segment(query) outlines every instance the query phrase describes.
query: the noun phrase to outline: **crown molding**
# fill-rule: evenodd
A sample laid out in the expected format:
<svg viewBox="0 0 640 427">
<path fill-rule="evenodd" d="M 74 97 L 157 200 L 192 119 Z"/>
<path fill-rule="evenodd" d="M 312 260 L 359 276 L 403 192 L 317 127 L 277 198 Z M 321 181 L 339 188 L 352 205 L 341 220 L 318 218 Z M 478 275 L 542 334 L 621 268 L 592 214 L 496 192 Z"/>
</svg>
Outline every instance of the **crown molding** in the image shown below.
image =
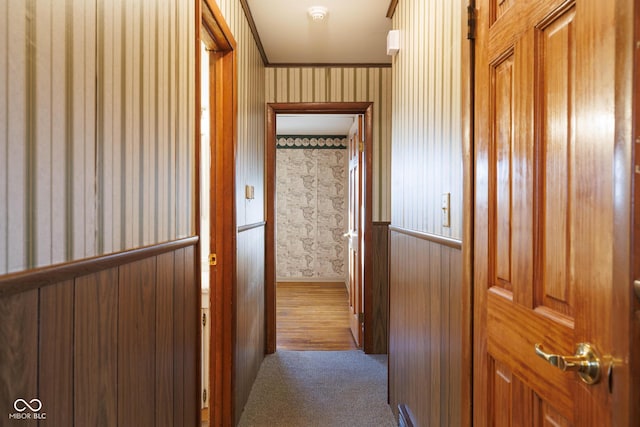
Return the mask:
<svg viewBox="0 0 640 427">
<path fill-rule="evenodd" d="M 391 0 L 390 3 L 386 16 L 388 18 L 393 18 L 393 16 L 397 7 L 399 0 Z"/>
<path fill-rule="evenodd" d="M 260 54 L 264 65 L 268 67 L 269 62 L 265 51 L 255 24 L 251 11 L 247 2 L 247 0 L 240 0 L 241 5 L 255 41 Z"/>
</svg>

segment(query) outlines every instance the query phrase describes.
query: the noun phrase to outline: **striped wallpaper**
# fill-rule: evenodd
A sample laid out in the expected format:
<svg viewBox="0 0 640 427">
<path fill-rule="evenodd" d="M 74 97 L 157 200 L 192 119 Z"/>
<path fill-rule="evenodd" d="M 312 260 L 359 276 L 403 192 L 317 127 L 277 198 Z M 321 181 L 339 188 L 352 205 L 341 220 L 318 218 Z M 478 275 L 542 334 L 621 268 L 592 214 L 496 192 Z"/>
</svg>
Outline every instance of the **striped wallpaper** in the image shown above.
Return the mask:
<svg viewBox="0 0 640 427">
<path fill-rule="evenodd" d="M 373 210 L 372 215 L 374 221 L 386 221 L 390 219 L 390 176 L 391 158 L 390 154 L 391 128 L 391 68 L 326 68 L 316 67 L 286 68 L 270 68 L 266 68 L 266 102 L 373 102 L 373 179 Z"/>
<path fill-rule="evenodd" d="M 237 43 L 238 104 L 236 194 L 237 212 L 237 226 L 253 224 L 264 221 L 264 158 L 265 114 L 264 65 L 239 0 L 217 0 L 218 5 Z M 245 185 L 252 185 L 255 190 L 253 199 L 245 199 Z"/>
<path fill-rule="evenodd" d="M 98 0 L 94 2 L 46 0 L 10 1 L 0 2 L 0 274 L 144 246 L 194 234 L 194 136 L 194 3 L 177 0 L 155 1 Z"/>
<path fill-rule="evenodd" d="M 400 30 L 400 52 L 393 58 L 392 147 L 392 210 L 391 217 L 393 225 L 424 232 L 460 239 L 462 235 L 462 190 L 461 77 L 462 7 L 459 1 L 445 2 L 438 0 L 404 0 L 399 2 L 393 20 L 393 28 Z M 451 193 L 451 227 L 443 227 L 441 223 L 441 197 L 442 193 Z"/>
</svg>

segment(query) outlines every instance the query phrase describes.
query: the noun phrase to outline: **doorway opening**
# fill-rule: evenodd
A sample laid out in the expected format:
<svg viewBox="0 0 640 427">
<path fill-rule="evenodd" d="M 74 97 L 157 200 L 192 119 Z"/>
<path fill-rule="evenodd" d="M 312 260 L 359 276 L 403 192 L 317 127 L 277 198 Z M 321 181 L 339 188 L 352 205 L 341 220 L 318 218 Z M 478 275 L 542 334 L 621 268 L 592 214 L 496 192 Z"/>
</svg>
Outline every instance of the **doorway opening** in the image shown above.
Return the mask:
<svg viewBox="0 0 640 427">
<path fill-rule="evenodd" d="M 276 263 L 277 349 L 290 350 L 355 350 L 361 341 L 360 324 L 356 321 L 352 332 L 350 312 L 361 312 L 356 305 L 355 293 L 350 288 L 350 263 L 349 249 L 351 241 L 350 231 L 355 222 L 349 214 L 352 209 L 349 202 L 353 187 L 349 185 L 350 179 L 349 145 L 360 139 L 359 125 L 362 121 L 361 115 L 349 114 L 278 114 L 276 118 L 276 211 L 275 216 L 276 238 Z"/>
<path fill-rule="evenodd" d="M 276 294 L 277 272 L 276 266 L 277 254 L 276 227 L 276 183 L 278 166 L 277 161 L 277 115 L 286 116 L 308 114 L 336 115 L 356 117 L 360 114 L 363 118 L 361 127 L 362 145 L 358 147 L 362 160 L 361 181 L 362 195 L 360 201 L 361 233 L 356 238 L 361 244 L 361 249 L 357 276 L 360 280 L 356 290 L 361 294 L 361 304 L 355 313 L 358 325 L 362 325 L 363 331 L 361 346 L 366 353 L 370 346 L 371 319 L 367 317 L 370 286 L 371 257 L 366 255 L 372 252 L 372 228 L 371 205 L 372 183 L 371 175 L 372 149 L 372 103 L 289 103 L 287 104 L 267 104 L 267 113 L 266 182 L 267 201 L 266 245 L 266 294 L 265 299 L 266 335 L 266 353 L 276 352 L 277 342 L 277 307 Z M 358 292 L 350 292 L 351 296 Z M 348 231 L 344 226 L 344 232 Z"/>
<path fill-rule="evenodd" d="M 209 104 L 210 94 L 209 55 L 206 44 L 202 41 L 200 52 L 200 152 L 200 176 L 199 201 L 200 199 L 199 232 L 200 271 L 201 277 L 201 346 L 202 350 L 201 359 L 201 392 L 202 396 L 200 400 L 202 421 L 206 422 L 209 418 L 209 392 L 210 388 L 209 379 L 210 345 L 210 277 L 211 271 L 208 259 L 210 244 L 210 193 L 209 189 L 211 168 L 211 134 L 210 113 L 211 109 Z"/>
</svg>

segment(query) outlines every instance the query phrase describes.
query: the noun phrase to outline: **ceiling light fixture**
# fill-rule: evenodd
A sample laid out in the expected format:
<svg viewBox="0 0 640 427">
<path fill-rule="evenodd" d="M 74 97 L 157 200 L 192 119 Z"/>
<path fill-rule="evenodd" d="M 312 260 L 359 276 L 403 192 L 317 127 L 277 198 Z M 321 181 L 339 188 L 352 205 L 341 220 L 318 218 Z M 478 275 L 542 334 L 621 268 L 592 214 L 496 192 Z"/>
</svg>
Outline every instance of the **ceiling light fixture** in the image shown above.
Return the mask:
<svg viewBox="0 0 640 427">
<path fill-rule="evenodd" d="M 308 13 L 311 18 L 315 21 L 323 21 L 328 13 L 328 9 L 326 7 L 320 6 L 313 6 L 308 9 Z"/>
</svg>

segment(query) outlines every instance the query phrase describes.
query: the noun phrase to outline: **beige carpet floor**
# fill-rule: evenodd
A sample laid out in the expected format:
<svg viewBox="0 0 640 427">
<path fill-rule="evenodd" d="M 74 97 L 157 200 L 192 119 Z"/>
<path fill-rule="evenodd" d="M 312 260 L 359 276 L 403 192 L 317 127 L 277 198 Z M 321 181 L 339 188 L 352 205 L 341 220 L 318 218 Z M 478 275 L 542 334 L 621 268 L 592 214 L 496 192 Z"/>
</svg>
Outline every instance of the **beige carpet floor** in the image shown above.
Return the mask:
<svg viewBox="0 0 640 427">
<path fill-rule="evenodd" d="M 397 425 L 387 401 L 387 357 L 383 355 L 366 355 L 360 351 L 280 351 L 266 357 L 261 367 L 242 415 L 239 423 L 240 427 L 311 427 L 356 426 L 377 427 Z"/>
</svg>

